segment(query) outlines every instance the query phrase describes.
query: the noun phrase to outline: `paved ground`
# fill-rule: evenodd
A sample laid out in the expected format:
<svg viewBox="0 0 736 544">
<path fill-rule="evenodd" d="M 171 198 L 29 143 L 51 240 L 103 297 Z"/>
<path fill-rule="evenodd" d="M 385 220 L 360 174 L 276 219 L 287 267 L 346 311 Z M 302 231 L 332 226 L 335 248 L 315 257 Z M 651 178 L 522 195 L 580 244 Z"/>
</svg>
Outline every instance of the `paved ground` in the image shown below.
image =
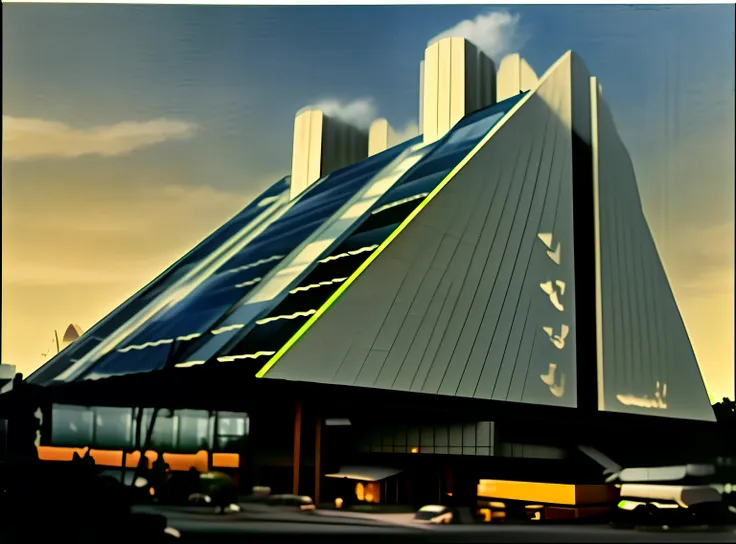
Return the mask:
<svg viewBox="0 0 736 544">
<path fill-rule="evenodd" d="M 350 523 L 351 519 L 353 523 L 357 520 L 363 520 L 375 523 L 386 524 L 399 527 L 407 527 L 416 530 L 431 530 L 435 527 L 425 524 L 418 524 L 414 519 L 414 513 L 368 513 L 330 510 L 325 511 L 317 510 L 312 513 L 325 520 L 333 520 L 340 519 Z"/>
<path fill-rule="evenodd" d="M 326 511 L 308 513 L 291 510 L 244 505 L 244 510 L 238 514 L 216 515 L 211 508 L 142 507 L 138 510 L 161 513 L 166 516 L 170 525 L 180 531 L 184 542 L 336 542 L 356 542 L 399 541 L 403 544 L 465 542 L 613 542 L 736 542 L 736 528 L 716 530 L 693 529 L 665 530 L 625 530 L 602 526 L 496 525 L 463 525 L 437 526 L 415 525 L 403 514 L 373 514 Z"/>
</svg>

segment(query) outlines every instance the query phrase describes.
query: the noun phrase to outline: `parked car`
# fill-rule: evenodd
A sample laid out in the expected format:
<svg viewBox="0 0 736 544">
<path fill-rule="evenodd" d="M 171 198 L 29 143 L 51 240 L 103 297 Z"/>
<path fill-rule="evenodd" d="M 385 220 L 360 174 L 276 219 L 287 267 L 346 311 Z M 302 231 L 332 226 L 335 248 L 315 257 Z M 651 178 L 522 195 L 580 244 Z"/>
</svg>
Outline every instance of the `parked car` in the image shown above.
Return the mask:
<svg viewBox="0 0 736 544">
<path fill-rule="evenodd" d="M 298 507 L 300 510 L 305 511 L 314 510 L 315 506 L 311 497 L 305 496 L 286 494 L 280 495 L 271 495 L 266 498 L 266 503 L 272 506 L 289 506 Z"/>
<path fill-rule="evenodd" d="M 449 507 L 440 505 L 426 505 L 416 512 L 414 519 L 416 522 L 432 524 L 448 524 L 452 523 L 454 519 L 454 515 L 452 511 Z"/>
</svg>

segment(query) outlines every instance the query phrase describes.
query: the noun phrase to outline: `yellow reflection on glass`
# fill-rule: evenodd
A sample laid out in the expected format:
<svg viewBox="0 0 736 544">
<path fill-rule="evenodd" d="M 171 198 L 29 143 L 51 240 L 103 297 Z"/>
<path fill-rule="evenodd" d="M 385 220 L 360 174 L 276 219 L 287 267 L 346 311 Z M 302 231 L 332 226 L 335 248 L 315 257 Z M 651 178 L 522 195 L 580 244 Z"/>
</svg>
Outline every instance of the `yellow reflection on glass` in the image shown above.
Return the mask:
<svg viewBox="0 0 736 544">
<path fill-rule="evenodd" d="M 539 239 L 543 242 L 548 249 L 547 254 L 550 259 L 558 265 L 560 264 L 561 260 L 561 245 L 559 241 L 557 242 L 556 247 L 553 252 L 548 250 L 552 250 L 553 244 L 553 233 L 539 233 L 538 235 Z"/>
<path fill-rule="evenodd" d="M 644 408 L 667 409 L 668 406 L 666 401 L 667 393 L 667 384 L 661 384 L 657 381 L 654 394 L 652 398 L 647 395 L 639 396 L 628 394 L 617 394 L 616 397 L 619 402 L 624 405 Z"/>
<path fill-rule="evenodd" d="M 556 280 L 554 285 L 552 281 L 548 281 L 540 284 L 540 288 L 549 296 L 550 301 L 555 308 L 560 312 L 564 311 L 564 306 L 560 303 L 559 298 L 558 292 L 555 288 L 555 284 L 559 290 L 559 295 L 564 295 L 566 284 L 560 280 Z"/>
<path fill-rule="evenodd" d="M 566 378 L 565 374 L 561 372 L 560 375 L 559 383 L 556 383 L 557 365 L 554 363 L 550 363 L 547 374 L 540 375 L 540 379 L 548 386 L 551 393 L 556 397 L 561 398 L 565 392 L 565 384 Z"/>
<path fill-rule="evenodd" d="M 553 327 L 543 327 L 543 329 L 549 337 L 551 342 L 559 349 L 563 349 L 565 345 L 565 341 L 569 333 L 569 326 L 563 324 L 561 327 L 560 334 L 554 334 L 554 330 Z"/>
</svg>

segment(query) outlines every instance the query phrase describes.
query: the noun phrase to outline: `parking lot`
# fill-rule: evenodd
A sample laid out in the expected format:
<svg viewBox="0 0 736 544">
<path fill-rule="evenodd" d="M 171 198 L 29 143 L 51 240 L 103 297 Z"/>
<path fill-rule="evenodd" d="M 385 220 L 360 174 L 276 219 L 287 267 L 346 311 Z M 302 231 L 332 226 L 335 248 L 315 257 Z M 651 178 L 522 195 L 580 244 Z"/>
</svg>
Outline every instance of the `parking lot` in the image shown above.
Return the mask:
<svg viewBox="0 0 736 544">
<path fill-rule="evenodd" d="M 712 542 L 736 542 L 736 527 L 706 528 L 665 528 L 657 527 L 628 530 L 604 526 L 579 525 L 485 524 L 439 526 L 413 523 L 411 514 L 387 514 L 326 511 L 301 512 L 287 509 L 244 504 L 238 513 L 219 515 L 209 508 L 199 507 L 170 507 L 148 506 L 135 509 L 167 516 L 169 526 L 176 528 L 182 535 L 181 542 L 230 542 L 242 540 L 247 534 L 248 541 L 316 541 L 325 542 L 358 541 L 375 542 L 379 540 L 437 543 L 448 542 Z"/>
</svg>

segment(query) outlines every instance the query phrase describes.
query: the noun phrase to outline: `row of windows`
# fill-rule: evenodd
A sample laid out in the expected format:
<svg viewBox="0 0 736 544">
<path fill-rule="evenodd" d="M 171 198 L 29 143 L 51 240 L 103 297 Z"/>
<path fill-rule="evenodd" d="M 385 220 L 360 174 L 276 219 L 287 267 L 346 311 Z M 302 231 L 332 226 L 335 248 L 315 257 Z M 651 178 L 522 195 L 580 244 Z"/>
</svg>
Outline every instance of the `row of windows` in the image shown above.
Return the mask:
<svg viewBox="0 0 736 544">
<path fill-rule="evenodd" d="M 457 455 L 470 455 L 489 456 L 494 455 L 496 447 L 495 426 L 493 422 L 484 421 L 459 424 L 412 427 L 399 426 L 376 428 L 371 430 L 358 438 L 357 446 L 359 451 L 377 453 L 411 453 Z"/>
<path fill-rule="evenodd" d="M 150 408 L 94 407 L 83 407 L 64 405 L 54 405 L 51 414 L 51 434 L 48 445 L 63 447 L 89 447 L 97 449 L 113 449 L 131 451 L 141 448 L 145 440 L 154 411 Z M 210 450 L 222 452 L 238 452 L 239 445 L 249 432 L 249 419 L 247 414 L 231 412 L 211 412 L 199 410 L 160 410 L 156 416 L 149 450 L 185 453 L 195 453 L 201 450 Z M 139 409 L 142 411 L 139 431 L 138 424 Z M 141 442 L 136 445 L 136 434 Z"/>
<path fill-rule="evenodd" d="M 480 422 L 437 426 L 407 427 L 396 426 L 392 427 L 375 428 L 359 437 L 357 443 L 358 450 L 365 453 L 385 453 L 451 455 L 486 456 L 508 457 L 532 459 L 563 459 L 566 455 L 566 451 L 556 446 L 503 442 L 499 441 L 494 422 Z"/>
</svg>

